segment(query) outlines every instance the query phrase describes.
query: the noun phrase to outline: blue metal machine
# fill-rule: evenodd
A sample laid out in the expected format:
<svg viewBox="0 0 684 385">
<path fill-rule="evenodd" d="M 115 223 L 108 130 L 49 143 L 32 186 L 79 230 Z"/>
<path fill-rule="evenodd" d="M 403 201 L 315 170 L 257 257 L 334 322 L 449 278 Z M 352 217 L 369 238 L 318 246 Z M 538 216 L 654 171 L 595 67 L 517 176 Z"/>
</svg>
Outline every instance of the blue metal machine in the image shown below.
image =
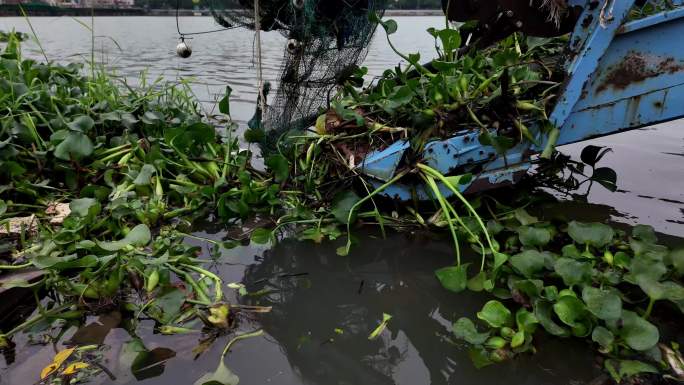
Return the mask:
<svg viewBox="0 0 684 385">
<path fill-rule="evenodd" d="M 635 0 L 569 0 L 570 5 L 584 5 L 584 10 L 572 34 L 569 47 L 573 55 L 565 64 L 566 79 L 549 120 L 561 130 L 557 145 L 567 144 L 684 117 L 684 43 L 679 40 L 684 38 L 684 0 L 669 0 L 674 8 L 641 19 L 628 21 L 629 12 L 635 4 Z M 447 176 L 467 166 L 478 166 L 479 171 L 470 184 L 460 187 L 465 193 L 514 183 L 531 167 L 531 156 L 542 151 L 546 143 L 538 145 L 523 142 L 500 157 L 493 148 L 479 143 L 477 130 L 459 132 L 449 139 L 431 142 L 424 147 L 423 160 L 429 165 Z M 378 186 L 391 179 L 396 173 L 409 146 L 408 141 L 398 141 L 386 149 L 369 154 L 358 168 Z M 403 200 L 411 199 L 414 195 L 421 199 L 429 198 L 423 189 L 396 183 L 383 191 L 384 195 Z M 449 196 L 449 191 L 444 189 L 444 194 Z"/>
</svg>

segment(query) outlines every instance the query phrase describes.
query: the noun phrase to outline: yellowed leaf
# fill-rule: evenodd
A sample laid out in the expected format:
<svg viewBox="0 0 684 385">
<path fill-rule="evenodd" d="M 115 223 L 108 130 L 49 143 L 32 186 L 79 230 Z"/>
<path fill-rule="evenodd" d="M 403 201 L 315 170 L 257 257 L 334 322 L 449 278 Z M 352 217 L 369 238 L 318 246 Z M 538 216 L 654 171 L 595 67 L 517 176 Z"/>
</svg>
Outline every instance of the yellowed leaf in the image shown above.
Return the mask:
<svg viewBox="0 0 684 385">
<path fill-rule="evenodd" d="M 75 349 L 73 348 L 69 348 L 59 352 L 54 356 L 53 361 L 50 365 L 46 366 L 41 372 L 41 380 L 46 378 L 58 369 L 71 355 Z"/>
<path fill-rule="evenodd" d="M 53 363 L 42 369 L 40 376 L 41 380 L 43 380 L 46 378 L 55 371 L 58 367 L 58 366 Z"/>
<path fill-rule="evenodd" d="M 72 375 L 76 373 L 78 371 L 85 368 L 89 367 L 89 364 L 84 362 L 77 362 L 71 364 L 67 366 L 63 372 L 62 371 L 61 375 Z"/>
<path fill-rule="evenodd" d="M 53 359 L 53 364 L 54 364 L 58 367 L 60 367 L 71 355 L 75 350 L 75 348 L 68 348 L 57 353 Z"/>
</svg>

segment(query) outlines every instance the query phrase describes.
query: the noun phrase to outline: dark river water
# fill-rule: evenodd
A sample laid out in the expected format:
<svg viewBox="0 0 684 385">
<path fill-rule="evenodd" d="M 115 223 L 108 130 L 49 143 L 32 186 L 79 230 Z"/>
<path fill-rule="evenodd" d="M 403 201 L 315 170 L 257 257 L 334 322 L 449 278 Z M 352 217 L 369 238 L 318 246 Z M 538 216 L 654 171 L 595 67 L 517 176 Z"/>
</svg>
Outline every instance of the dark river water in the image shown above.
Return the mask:
<svg viewBox="0 0 684 385">
<path fill-rule="evenodd" d="M 439 384 L 465 384 L 577 385 L 587 383 L 599 374 L 589 344 L 551 339 L 540 343 L 540 353 L 478 371 L 472 365 L 464 347 L 448 342 L 452 322 L 462 316 L 472 316 L 488 298 L 475 294 L 453 295 L 440 288 L 433 271 L 453 262 L 449 243 L 431 239 L 427 234 L 393 235 L 386 239 L 366 234 L 351 256 L 343 259 L 335 254 L 336 243 L 317 245 L 286 240 L 273 247 L 242 247 L 228 251 L 212 268 L 228 282 L 244 282 L 251 291 L 265 289 L 271 291 L 257 303 L 274 307 L 272 312 L 242 324 L 244 331 L 263 327 L 267 336 L 239 342 L 225 361 L 244 384 L 310 385 Z M 99 17 L 95 19 L 95 47 L 97 59 L 133 82 L 143 72 L 148 79 L 192 80 L 192 89 L 208 111 L 228 84 L 235 90 L 232 106 L 234 118 L 243 123 L 254 113 L 256 71 L 253 62 L 253 33 L 238 30 L 199 36 L 192 40 L 193 56 L 186 60 L 176 57 L 177 32 L 174 17 Z M 614 149 L 602 162 L 618 172 L 620 190 L 614 194 L 596 187 L 589 196 L 589 204 L 566 203 L 554 208 L 570 218 L 631 224 L 642 223 L 654 226 L 670 245 L 684 245 L 684 121 L 677 121 L 591 141 Z M 170 349 L 176 354 L 166 362 L 164 370 L 149 370 L 135 378 L 119 358 L 123 342 L 132 339 L 123 329 L 106 327 L 109 323 L 101 319 L 98 338 L 106 345 L 104 364 L 118 377 L 114 382 L 101 375 L 95 384 L 191 384 L 209 370 L 215 369 L 226 339 L 222 339 L 195 361 L 192 352 L 198 341 L 197 335 L 167 337 L 153 334 L 153 325 L 144 323 L 138 329 L 148 349 Z M 71 17 L 31 19 L 48 58 L 61 62 L 88 60 L 91 47 L 91 33 Z M 41 368 L 50 362 L 54 353 L 53 345 L 25 345 L 20 337 L 15 362 L 0 369 L 0 385 L 28 385 L 36 383 Z M 434 43 L 424 29 L 443 23 L 439 17 L 398 17 L 399 29 L 393 40 L 402 51 L 422 53 L 423 58 L 430 58 Z M 276 81 L 285 39 L 276 33 L 263 34 L 264 74 L 267 80 Z M 381 38 L 376 38 L 365 64 L 373 75 L 400 62 Z M 217 28 L 210 18 L 190 17 L 179 20 L 183 33 Z M 386 333 L 372 342 L 366 338 L 386 312 L 394 316 Z M 0 18 L 0 30 L 29 31 L 26 22 L 21 18 Z M 207 225 L 197 235 L 222 240 L 227 231 Z M 24 56 L 42 57 L 35 43 L 25 43 Z M 561 147 L 566 152 L 577 156 L 585 143 Z"/>
</svg>

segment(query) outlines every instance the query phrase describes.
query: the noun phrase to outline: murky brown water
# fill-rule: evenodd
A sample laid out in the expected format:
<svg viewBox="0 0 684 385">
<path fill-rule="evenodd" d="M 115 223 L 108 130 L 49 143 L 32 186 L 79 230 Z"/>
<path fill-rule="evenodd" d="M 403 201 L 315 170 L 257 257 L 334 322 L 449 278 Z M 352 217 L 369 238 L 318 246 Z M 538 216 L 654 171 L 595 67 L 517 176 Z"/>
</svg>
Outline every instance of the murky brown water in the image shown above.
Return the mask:
<svg viewBox="0 0 684 385">
<path fill-rule="evenodd" d="M 474 369 L 463 347 L 447 343 L 451 322 L 462 316 L 471 316 L 487 299 L 475 294 L 453 295 L 440 288 L 433 271 L 452 262 L 450 244 L 421 235 L 405 236 L 395 235 L 387 239 L 365 236 L 349 258 L 337 257 L 334 244 L 317 245 L 286 240 L 271 249 L 246 247 L 228 251 L 213 268 L 228 282 L 244 282 L 252 290 L 271 290 L 256 303 L 273 306 L 273 312 L 260 318 L 260 322 L 243 322 L 241 328 L 248 331 L 263 326 L 268 336 L 240 342 L 225 361 L 245 384 L 314 385 L 381 384 L 487 384 L 572 385 L 586 383 L 597 375 L 589 345 L 579 342 L 552 340 L 542 341 L 539 354 L 481 370 Z M 115 38 L 121 50 L 109 39 L 97 38 L 98 56 L 124 76 L 136 76 L 145 69 L 149 78 L 195 78 L 193 88 L 198 97 L 210 106 L 228 83 L 234 88 L 233 115 L 243 123 L 253 112 L 255 72 L 252 62 L 252 33 L 234 30 L 193 39 L 194 54 L 188 61 L 177 58 L 173 52 L 177 41 L 174 18 L 96 18 L 96 35 Z M 684 123 L 679 121 L 592 141 L 615 149 L 603 162 L 618 171 L 620 191 L 613 194 L 595 187 L 589 199 L 592 204 L 567 203 L 547 212 L 578 219 L 650 224 L 666 235 L 671 246 L 684 244 Z M 215 366 L 227 337 L 220 340 L 198 359 L 193 361 L 197 335 L 168 337 L 153 334 L 153 324 L 143 322 L 137 330 L 147 348 L 168 359 L 165 365 L 133 374 L 119 359 L 122 344 L 132 339 L 114 314 L 93 324 L 87 332 L 66 331 L 64 341 L 74 337 L 84 342 L 104 342 L 104 363 L 118 378 L 113 382 L 102 375 L 95 384 L 190 384 Z M 49 58 L 61 61 L 80 61 L 90 53 L 90 33 L 71 18 L 36 18 L 31 19 Z M 53 345 L 28 345 L 25 336 L 19 338 L 14 363 L 1 363 L 0 385 L 28 385 L 37 382 L 39 370 L 55 355 Z M 432 40 L 423 30 L 442 21 L 439 17 L 398 18 L 400 28 L 395 40 L 402 51 L 421 51 L 425 59 L 431 56 Z M 284 38 L 271 32 L 264 37 L 265 74 L 268 79 L 276 80 Z M 399 61 L 381 40 L 377 39 L 366 62 L 374 75 Z M 181 28 L 187 32 L 214 28 L 210 18 L 181 18 Z M 366 338 L 385 312 L 393 315 L 388 332 L 374 342 Z M 22 18 L 0 18 L 0 29 L 29 30 Z M 225 229 L 206 226 L 197 234 L 220 240 L 225 236 Z M 41 57 L 35 44 L 25 44 L 25 55 Z M 562 148 L 571 154 L 580 153 L 583 143 Z"/>
</svg>

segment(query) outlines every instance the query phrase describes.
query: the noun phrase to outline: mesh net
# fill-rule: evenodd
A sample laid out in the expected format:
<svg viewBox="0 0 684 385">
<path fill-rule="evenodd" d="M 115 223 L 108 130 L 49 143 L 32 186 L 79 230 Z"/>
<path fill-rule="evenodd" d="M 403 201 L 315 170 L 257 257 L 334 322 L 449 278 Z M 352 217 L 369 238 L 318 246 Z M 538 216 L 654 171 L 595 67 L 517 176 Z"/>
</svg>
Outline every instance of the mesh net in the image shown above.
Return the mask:
<svg viewBox="0 0 684 385">
<path fill-rule="evenodd" d="M 266 112 L 264 127 L 267 133 L 266 147 L 273 146 L 275 138 L 290 130 L 302 129 L 310 125 L 322 107 L 326 107 L 336 85 L 351 74 L 356 67 L 366 56 L 376 25 L 369 20 L 368 14 L 373 11 L 382 17 L 387 0 L 259 0 L 261 29 L 266 31 L 277 30 L 287 38 L 279 86 Z M 212 13 L 217 22 L 226 28 L 239 27 L 255 29 L 254 0 L 215 0 L 211 5 Z"/>
</svg>

